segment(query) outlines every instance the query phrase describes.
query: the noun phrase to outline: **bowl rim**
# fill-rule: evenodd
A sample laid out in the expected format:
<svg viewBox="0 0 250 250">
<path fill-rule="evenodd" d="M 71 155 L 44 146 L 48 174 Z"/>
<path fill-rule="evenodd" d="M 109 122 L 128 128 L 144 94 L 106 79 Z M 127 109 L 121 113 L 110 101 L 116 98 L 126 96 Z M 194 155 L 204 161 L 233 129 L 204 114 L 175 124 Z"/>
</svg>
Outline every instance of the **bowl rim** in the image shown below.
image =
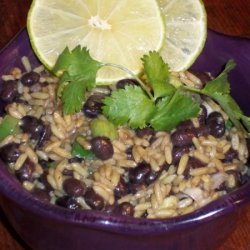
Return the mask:
<svg viewBox="0 0 250 250">
<path fill-rule="evenodd" d="M 25 191 L 21 185 L 6 168 L 4 163 L 0 159 L 0 194 L 13 202 L 21 208 L 34 215 L 46 217 L 59 222 L 69 223 L 75 225 L 108 231 L 130 234 L 152 234 L 161 233 L 183 229 L 189 227 L 196 226 L 232 212 L 237 208 L 249 203 L 250 199 L 249 193 L 250 191 L 250 182 L 215 201 L 212 202 L 207 205 L 188 214 L 172 218 L 160 219 L 148 219 L 106 214 L 102 212 L 91 210 L 72 210 L 66 209 L 50 204 L 43 203 L 35 199 L 29 192 Z M 21 42 L 27 38 L 27 30 L 24 28 L 0 51 L 0 59 L 5 50 L 10 48 L 14 44 Z M 218 36 L 224 39 L 229 39 L 237 41 L 246 42 L 250 43 L 250 40 L 242 38 L 229 36 L 208 30 L 209 36 Z"/>
</svg>

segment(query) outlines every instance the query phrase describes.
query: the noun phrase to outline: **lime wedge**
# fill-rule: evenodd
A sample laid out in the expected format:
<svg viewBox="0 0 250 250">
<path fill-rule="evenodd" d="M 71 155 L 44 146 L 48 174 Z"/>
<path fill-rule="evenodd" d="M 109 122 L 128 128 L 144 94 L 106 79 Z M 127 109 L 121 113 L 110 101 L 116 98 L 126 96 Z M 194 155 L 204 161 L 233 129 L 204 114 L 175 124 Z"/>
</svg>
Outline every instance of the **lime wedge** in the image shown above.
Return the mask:
<svg viewBox="0 0 250 250">
<path fill-rule="evenodd" d="M 153 0 L 128 0 L 124 1 L 110 0 L 106 1 L 100 0 L 73 0 L 69 1 L 59 0 L 35 0 L 32 5 L 29 12 L 27 22 L 28 31 L 33 49 L 40 60 L 47 68 L 52 69 L 60 53 L 64 50 L 67 45 L 71 50 L 78 45 L 88 48 L 92 57 L 100 62 L 118 64 L 127 68 L 135 74 L 139 74 L 142 69 L 141 57 L 150 50 L 154 50 L 159 51 L 162 46 L 165 35 L 165 26 L 161 11 L 157 1 Z M 102 83 L 111 83 L 127 76 L 123 71 L 109 67 L 103 67 L 98 73 L 97 78 L 97 82 Z"/>
<path fill-rule="evenodd" d="M 207 23 L 206 12 L 202 1 L 198 0 L 159 0 L 160 7 L 165 17 L 166 32 L 165 33 L 165 40 L 163 48 L 161 50 L 161 55 L 166 63 L 168 63 L 172 71 L 182 71 L 188 69 L 193 63 L 199 55 L 203 49 L 207 34 Z"/>
</svg>

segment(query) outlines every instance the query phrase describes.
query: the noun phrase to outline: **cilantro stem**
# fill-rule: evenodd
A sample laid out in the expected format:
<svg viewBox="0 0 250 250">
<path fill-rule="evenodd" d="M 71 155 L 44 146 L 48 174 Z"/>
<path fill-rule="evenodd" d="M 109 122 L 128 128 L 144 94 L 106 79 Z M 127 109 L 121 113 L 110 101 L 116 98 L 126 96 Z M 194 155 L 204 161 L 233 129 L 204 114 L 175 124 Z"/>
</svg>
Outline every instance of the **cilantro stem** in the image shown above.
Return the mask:
<svg viewBox="0 0 250 250">
<path fill-rule="evenodd" d="M 191 92 L 197 93 L 200 94 L 202 93 L 200 89 L 198 89 L 186 86 L 183 85 L 182 88 Z"/>
<path fill-rule="evenodd" d="M 154 100 L 154 98 L 149 89 L 143 82 L 140 78 L 131 71 L 125 67 L 122 66 L 117 64 L 109 63 L 102 63 L 102 66 L 105 66 L 117 68 L 127 73 L 132 76 L 135 80 L 137 80 L 140 85 L 142 88 L 146 93 L 151 100 Z"/>
</svg>

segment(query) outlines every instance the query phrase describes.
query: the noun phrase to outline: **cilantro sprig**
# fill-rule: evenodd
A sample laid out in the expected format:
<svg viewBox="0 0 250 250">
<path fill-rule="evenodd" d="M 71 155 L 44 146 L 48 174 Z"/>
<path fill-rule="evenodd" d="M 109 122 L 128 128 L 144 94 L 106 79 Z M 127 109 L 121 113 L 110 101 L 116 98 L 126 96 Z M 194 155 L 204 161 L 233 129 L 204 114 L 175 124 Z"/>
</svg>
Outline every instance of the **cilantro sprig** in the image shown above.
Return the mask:
<svg viewBox="0 0 250 250">
<path fill-rule="evenodd" d="M 112 122 L 117 125 L 129 124 L 132 128 L 142 128 L 148 125 L 152 126 L 155 130 L 163 130 L 170 131 L 182 121 L 189 119 L 198 115 L 200 109 L 199 104 L 193 97 L 194 93 L 207 96 L 216 101 L 228 115 L 234 125 L 243 130 L 250 132 L 250 117 L 245 116 L 238 105 L 230 95 L 230 86 L 228 80 L 228 74 L 234 68 L 235 63 L 231 60 L 227 63 L 225 69 L 219 76 L 207 83 L 203 89 L 199 89 L 193 88 L 183 85 L 176 87 L 171 84 L 170 73 L 168 65 L 163 61 L 158 52 L 150 52 L 142 58 L 144 70 L 145 81 L 143 81 L 132 73 L 129 69 L 122 67 L 124 66 L 108 63 L 102 63 L 95 60 L 91 57 L 87 49 L 77 46 L 74 50 L 70 51 L 67 47 L 59 57 L 53 70 L 54 74 L 59 75 L 59 84 L 57 94 L 61 98 L 63 107 L 63 112 L 67 114 L 79 112 L 85 99 L 85 92 L 92 89 L 96 86 L 96 76 L 99 69 L 104 66 L 115 67 L 125 71 L 138 81 L 140 86 L 127 86 L 123 89 L 113 91 L 110 96 L 106 97 L 104 101 L 103 113 Z"/>
<path fill-rule="evenodd" d="M 149 54 L 144 56 L 142 60 L 144 68 L 144 72 L 146 79 L 146 83 L 140 83 L 146 86 L 142 89 L 152 88 L 150 95 L 139 87 L 127 87 L 121 90 L 113 91 L 110 97 L 105 98 L 103 111 L 104 115 L 116 124 L 119 125 L 127 123 L 133 128 L 141 128 L 150 125 L 156 130 L 165 130 L 169 131 L 175 127 L 182 121 L 197 116 L 200 109 L 199 104 L 194 101 L 189 92 L 179 89 L 177 90 L 174 86 L 170 84 L 170 74 L 168 65 L 165 63 L 157 52 L 149 52 Z"/>
<path fill-rule="evenodd" d="M 79 112 L 81 110 L 82 104 L 85 99 L 85 94 L 87 90 L 93 89 L 96 85 L 96 76 L 99 69 L 106 66 L 119 68 L 129 74 L 139 82 L 141 86 L 148 96 L 152 97 L 149 88 L 135 75 L 128 69 L 120 65 L 109 63 L 102 63 L 95 60 L 90 56 L 89 52 L 86 47 L 82 48 L 79 46 L 75 48 L 71 52 L 67 46 L 64 51 L 60 54 L 54 67 L 52 71 L 55 75 L 59 76 L 59 84 L 57 94 L 62 99 L 63 107 L 63 112 L 67 114 Z"/>
<path fill-rule="evenodd" d="M 82 106 L 82 103 L 85 99 L 85 92 L 95 87 L 96 83 L 96 75 L 98 70 L 102 67 L 102 63 L 95 60 L 91 57 L 88 50 L 79 46 L 78 45 L 75 49 L 70 52 L 68 48 L 67 48 L 60 54 L 53 70 L 54 73 L 60 76 L 58 91 L 58 96 L 62 98 L 63 108 L 63 112 L 67 114 L 72 113 L 79 112 Z"/>
<path fill-rule="evenodd" d="M 195 92 L 199 94 L 207 96 L 211 98 L 216 101 L 227 114 L 235 126 L 245 132 L 250 132 L 250 117 L 245 116 L 242 111 L 238 104 L 235 101 L 230 94 L 230 84 L 228 80 L 228 75 L 232 69 L 236 66 L 235 62 L 233 60 L 229 60 L 225 66 L 225 69 L 214 79 L 208 82 L 203 89 L 200 90 L 188 87 L 186 87 L 187 90 Z M 244 126 L 241 125 L 243 124 Z"/>
</svg>

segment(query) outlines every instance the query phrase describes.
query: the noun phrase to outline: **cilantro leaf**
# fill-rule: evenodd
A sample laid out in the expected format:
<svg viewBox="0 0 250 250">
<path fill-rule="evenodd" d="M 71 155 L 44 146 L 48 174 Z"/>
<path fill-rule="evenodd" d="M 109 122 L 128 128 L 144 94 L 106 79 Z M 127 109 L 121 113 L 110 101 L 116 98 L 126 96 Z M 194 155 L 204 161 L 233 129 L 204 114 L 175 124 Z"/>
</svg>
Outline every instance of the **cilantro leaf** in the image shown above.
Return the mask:
<svg viewBox="0 0 250 250">
<path fill-rule="evenodd" d="M 214 93 L 211 97 L 216 101 L 227 114 L 236 127 L 241 128 L 242 128 L 242 126 L 239 120 L 242 114 L 242 112 L 240 108 L 233 98 L 229 95 L 226 94 Z"/>
<path fill-rule="evenodd" d="M 85 159 L 90 160 L 95 160 L 96 158 L 93 152 L 89 150 L 87 150 L 80 145 L 77 141 L 75 141 L 72 146 L 71 153 L 72 155 L 76 157 Z"/>
<path fill-rule="evenodd" d="M 213 80 L 207 83 L 205 87 L 204 87 L 202 91 L 205 95 L 206 94 L 210 95 L 214 93 L 229 94 L 230 92 L 230 85 L 228 81 L 228 74 L 235 66 L 236 65 L 234 61 L 233 60 L 229 60 L 225 67 L 225 68 L 222 73 Z"/>
<path fill-rule="evenodd" d="M 235 66 L 234 60 L 230 60 L 221 74 L 213 80 L 209 82 L 202 90 L 194 89 L 190 87 L 184 87 L 176 89 L 171 83 L 168 65 L 164 63 L 158 52 L 151 52 L 142 58 L 147 83 L 152 89 L 154 94 L 147 90 L 147 86 L 140 80 L 141 87 L 137 86 L 127 86 L 123 89 L 112 92 L 111 96 L 104 98 L 104 104 L 103 111 L 106 116 L 117 125 L 121 125 L 127 123 L 133 128 L 141 128 L 150 123 L 155 130 L 165 130 L 169 131 L 176 127 L 180 122 L 191 118 L 197 116 L 200 109 L 198 103 L 194 102 L 190 95 L 186 95 L 189 91 L 208 96 L 216 101 L 229 116 L 230 120 L 240 129 L 246 129 L 250 132 L 250 117 L 244 116 L 240 108 L 230 95 L 230 85 L 228 81 L 228 74 Z M 71 51 L 67 47 L 59 57 L 53 70 L 54 73 L 60 76 L 57 94 L 62 99 L 63 109 L 64 113 L 74 113 L 80 111 L 83 102 L 85 98 L 85 92 L 95 87 L 96 75 L 98 70 L 103 66 L 108 65 L 122 69 L 127 72 L 127 70 L 118 65 L 101 63 L 93 59 L 86 48 L 77 47 Z M 161 98 L 159 102 L 156 105 L 157 98 Z M 185 88 L 187 92 L 183 92 Z"/>
<path fill-rule="evenodd" d="M 85 94 L 86 90 L 95 87 L 96 75 L 98 70 L 102 67 L 101 63 L 91 58 L 88 49 L 78 46 L 70 52 L 67 47 L 58 58 L 58 59 L 53 70 L 54 74 L 61 75 L 59 82 L 59 86 L 57 92 L 58 96 L 62 97 L 63 109 L 64 113 L 72 113 L 79 112 L 82 106 L 82 102 L 83 102 L 85 98 Z"/>
<path fill-rule="evenodd" d="M 144 56 L 142 59 L 145 73 L 148 84 L 152 86 L 154 93 L 154 99 L 168 95 L 172 95 L 175 90 L 174 86 L 170 84 L 169 83 L 170 78 L 170 74 L 168 65 L 164 62 L 159 53 L 155 52 L 149 52 L 149 54 Z"/>
<path fill-rule="evenodd" d="M 73 81 L 69 83 L 65 86 L 62 94 L 63 112 L 66 114 L 72 114 L 80 111 L 82 107 L 82 103 L 85 98 L 86 87 L 84 84 L 84 82 L 79 80 L 80 81 Z"/>
<path fill-rule="evenodd" d="M 58 84 L 57 90 L 57 94 L 60 98 L 62 96 L 65 86 L 70 82 L 71 82 L 72 79 L 70 78 L 72 78 L 66 70 L 59 79 Z"/>
<path fill-rule="evenodd" d="M 199 112 L 200 108 L 198 103 L 194 102 L 190 96 L 189 96 L 180 89 L 178 89 L 172 98 L 168 97 L 164 98 L 158 103 L 157 107 L 157 111 L 156 113 L 151 120 L 150 123 L 155 130 L 163 130 L 170 131 L 177 126 L 180 122 L 197 116 Z"/>
<path fill-rule="evenodd" d="M 243 115 L 243 112 L 235 101 L 230 95 L 230 85 L 228 81 L 228 73 L 235 67 L 235 63 L 233 60 L 229 60 L 225 67 L 224 71 L 217 77 L 213 80 L 208 83 L 200 92 L 200 93 L 208 96 L 216 101 L 228 115 L 230 119 L 233 123 L 238 129 L 245 130 L 246 127 L 249 133 L 250 129 L 250 118 Z M 242 121 L 245 127 L 245 129 L 242 125 L 241 122 Z"/>
<path fill-rule="evenodd" d="M 110 119 L 115 125 L 121 125 L 127 123 L 133 128 L 143 128 L 150 119 L 152 115 L 155 111 L 155 107 L 153 101 L 148 98 L 145 94 L 143 90 L 138 86 L 126 86 L 125 89 L 121 89 L 116 91 L 113 91 L 110 97 L 106 97 L 104 100 L 104 105 L 103 109 L 104 115 Z"/>
<path fill-rule="evenodd" d="M 90 56 L 89 52 L 86 47 L 81 48 L 80 45 L 79 45 L 70 52 L 68 48 L 69 47 L 66 47 L 62 54 L 60 54 L 53 70 L 54 73 L 56 74 L 61 71 L 68 71 L 69 75 L 72 76 L 81 76 L 86 79 L 88 79 L 93 83 L 95 83 L 96 74 L 102 65 L 101 63 L 95 60 Z"/>
<path fill-rule="evenodd" d="M 240 119 L 240 117 L 242 113 L 242 111 L 236 102 L 230 95 L 226 95 L 218 93 L 214 93 L 212 96 L 215 101 L 223 108 L 226 113 L 230 116 L 230 114 L 234 116 L 236 119 Z"/>
</svg>

